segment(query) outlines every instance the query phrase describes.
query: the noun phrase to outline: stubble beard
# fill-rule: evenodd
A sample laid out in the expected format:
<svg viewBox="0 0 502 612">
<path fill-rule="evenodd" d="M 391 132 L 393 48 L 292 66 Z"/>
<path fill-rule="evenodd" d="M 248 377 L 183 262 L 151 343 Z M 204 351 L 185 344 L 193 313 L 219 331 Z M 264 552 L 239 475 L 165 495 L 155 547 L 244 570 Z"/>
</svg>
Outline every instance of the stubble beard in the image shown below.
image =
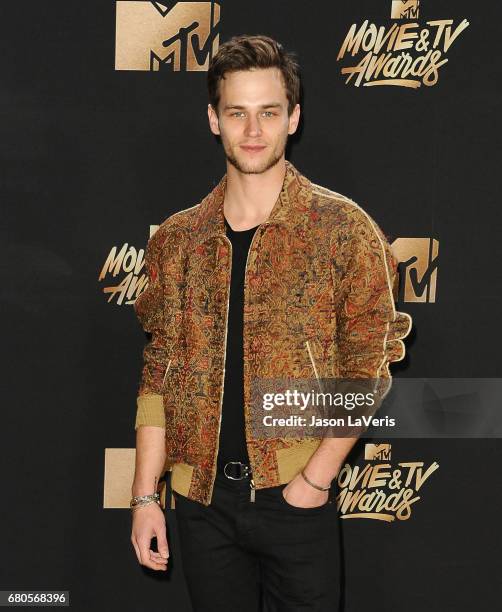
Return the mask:
<svg viewBox="0 0 502 612">
<path fill-rule="evenodd" d="M 288 135 L 286 134 L 278 144 L 269 158 L 264 160 L 260 165 L 256 166 L 240 162 L 232 152 L 231 148 L 228 145 L 223 137 L 221 139 L 227 161 L 231 164 L 240 172 L 244 174 L 260 174 L 265 172 L 277 164 L 284 155 L 286 147 Z"/>
</svg>

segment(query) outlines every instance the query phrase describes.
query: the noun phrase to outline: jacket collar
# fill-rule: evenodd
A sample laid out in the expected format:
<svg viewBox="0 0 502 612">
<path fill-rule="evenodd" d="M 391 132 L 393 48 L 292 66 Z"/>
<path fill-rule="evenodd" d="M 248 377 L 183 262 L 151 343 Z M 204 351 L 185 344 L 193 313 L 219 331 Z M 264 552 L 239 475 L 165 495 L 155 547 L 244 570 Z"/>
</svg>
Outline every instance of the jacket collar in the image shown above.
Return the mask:
<svg viewBox="0 0 502 612">
<path fill-rule="evenodd" d="M 279 224 L 287 228 L 291 229 L 299 223 L 299 215 L 305 214 L 307 201 L 311 195 L 311 182 L 297 170 L 290 161 L 285 160 L 286 170 L 281 191 L 266 223 L 271 224 Z M 192 227 L 194 244 L 199 244 L 215 236 L 226 235 L 223 206 L 226 187 L 227 175 L 225 174 L 214 188 L 202 201 L 197 209 Z"/>
</svg>

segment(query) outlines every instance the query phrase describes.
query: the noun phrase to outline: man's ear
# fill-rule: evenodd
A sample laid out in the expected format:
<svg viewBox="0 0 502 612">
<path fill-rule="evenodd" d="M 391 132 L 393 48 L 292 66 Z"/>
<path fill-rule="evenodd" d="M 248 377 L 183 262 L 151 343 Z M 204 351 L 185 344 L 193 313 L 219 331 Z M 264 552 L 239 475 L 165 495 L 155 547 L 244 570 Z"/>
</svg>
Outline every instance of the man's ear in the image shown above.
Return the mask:
<svg viewBox="0 0 502 612">
<path fill-rule="evenodd" d="M 208 104 L 208 116 L 210 128 L 213 134 L 218 135 L 220 135 L 219 122 L 218 116 L 211 104 Z"/>
<path fill-rule="evenodd" d="M 297 129 L 299 123 L 300 117 L 300 111 L 301 113 L 300 105 L 297 103 L 294 108 L 289 118 L 288 133 L 290 135 L 295 133 Z"/>
</svg>

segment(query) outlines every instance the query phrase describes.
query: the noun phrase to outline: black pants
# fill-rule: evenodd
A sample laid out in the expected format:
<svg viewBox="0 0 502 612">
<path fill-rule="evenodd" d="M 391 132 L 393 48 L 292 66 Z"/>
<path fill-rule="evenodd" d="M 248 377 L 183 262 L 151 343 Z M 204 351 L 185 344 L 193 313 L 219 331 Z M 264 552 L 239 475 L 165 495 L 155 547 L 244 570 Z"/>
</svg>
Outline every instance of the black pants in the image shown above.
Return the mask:
<svg viewBox="0 0 502 612">
<path fill-rule="evenodd" d="M 282 491 L 286 485 L 256 490 L 256 502 L 250 502 L 249 480 L 231 481 L 218 474 L 211 504 L 207 507 L 174 492 L 183 569 L 194 612 L 294 612 L 298 611 L 321 612 L 338 612 L 340 585 L 339 523 L 333 487 L 327 504 L 320 507 L 306 509 L 294 507 L 283 498 Z"/>
</svg>

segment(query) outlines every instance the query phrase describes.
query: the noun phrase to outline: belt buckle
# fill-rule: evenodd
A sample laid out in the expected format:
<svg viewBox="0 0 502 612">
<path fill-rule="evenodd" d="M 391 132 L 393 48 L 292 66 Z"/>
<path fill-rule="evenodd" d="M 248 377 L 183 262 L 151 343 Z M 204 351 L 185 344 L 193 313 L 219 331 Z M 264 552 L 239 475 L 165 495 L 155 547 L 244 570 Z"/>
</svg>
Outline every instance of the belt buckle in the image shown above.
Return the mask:
<svg viewBox="0 0 502 612">
<path fill-rule="evenodd" d="M 223 471 L 224 475 L 229 479 L 236 480 L 241 480 L 249 476 L 251 472 L 249 466 L 239 461 L 230 461 L 225 464 Z M 240 466 L 240 471 L 239 477 L 234 477 L 228 474 L 227 473 L 227 467 L 232 465 L 236 465 Z M 244 474 L 242 473 L 244 469 Z"/>
</svg>

